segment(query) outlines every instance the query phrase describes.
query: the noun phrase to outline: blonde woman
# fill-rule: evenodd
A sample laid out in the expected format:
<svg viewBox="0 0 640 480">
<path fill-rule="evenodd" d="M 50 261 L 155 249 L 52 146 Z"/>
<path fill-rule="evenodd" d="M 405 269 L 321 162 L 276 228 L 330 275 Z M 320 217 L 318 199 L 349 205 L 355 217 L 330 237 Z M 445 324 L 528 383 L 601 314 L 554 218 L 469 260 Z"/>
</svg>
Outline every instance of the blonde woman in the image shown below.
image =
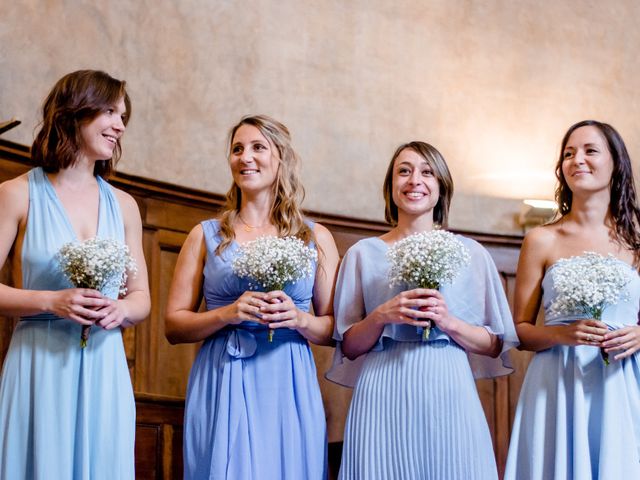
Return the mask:
<svg viewBox="0 0 640 480">
<path fill-rule="evenodd" d="M 325 479 L 327 474 L 325 417 L 309 341 L 320 344 L 330 343 L 333 326 L 332 294 L 338 261 L 337 250 L 331 234 L 322 226 L 304 219 L 300 209 L 303 191 L 298 176 L 298 157 L 292 147 L 289 132 L 284 125 L 266 116 L 244 117 L 230 132 L 229 163 L 234 182 L 227 195 L 227 205 L 220 218 L 203 222 L 191 231 L 180 253 L 169 295 L 166 318 L 167 337 L 173 343 L 205 341 L 191 370 L 186 403 L 184 447 L 185 479 Z M 318 260 L 313 276 L 286 287 L 283 291 L 261 292 L 251 290 L 248 280 L 234 275 L 231 265 L 241 245 L 262 236 L 296 236 L 318 251 Z M 197 311 L 203 295 L 206 302 L 206 312 Z M 268 331 L 278 329 L 270 343 Z M 312 303 L 314 314 L 308 313 Z"/>
</svg>

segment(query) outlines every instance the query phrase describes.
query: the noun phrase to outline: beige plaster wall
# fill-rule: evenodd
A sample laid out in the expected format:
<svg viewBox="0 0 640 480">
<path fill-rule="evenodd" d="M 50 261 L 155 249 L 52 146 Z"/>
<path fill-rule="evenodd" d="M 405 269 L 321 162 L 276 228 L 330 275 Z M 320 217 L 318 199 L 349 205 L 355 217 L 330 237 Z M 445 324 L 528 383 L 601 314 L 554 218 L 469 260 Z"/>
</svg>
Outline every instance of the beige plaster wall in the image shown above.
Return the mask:
<svg viewBox="0 0 640 480">
<path fill-rule="evenodd" d="M 611 122 L 623 134 L 633 156 L 640 158 L 640 134 L 635 124 L 640 100 L 640 63 L 638 59 L 640 3 L 635 0 L 610 1 L 546 0 L 412 0 L 267 0 L 251 1 L 175 0 L 94 2 L 77 0 L 0 0 L 0 120 L 15 116 L 25 123 L 4 137 L 21 143 L 31 143 L 41 101 L 60 75 L 79 68 L 100 68 L 128 81 L 135 113 L 125 138 L 122 171 L 224 194 L 230 182 L 224 154 L 227 129 L 245 113 L 269 113 L 289 125 L 303 160 L 303 179 L 307 189 L 306 207 L 318 211 L 382 220 L 381 180 L 395 145 L 413 138 L 427 140 L 440 149 L 450 165 L 457 187 L 450 224 L 461 229 L 511 233 L 519 232 L 513 218 L 523 197 L 550 198 L 553 190 L 552 171 L 560 138 L 570 123 L 589 117 Z"/>
</svg>

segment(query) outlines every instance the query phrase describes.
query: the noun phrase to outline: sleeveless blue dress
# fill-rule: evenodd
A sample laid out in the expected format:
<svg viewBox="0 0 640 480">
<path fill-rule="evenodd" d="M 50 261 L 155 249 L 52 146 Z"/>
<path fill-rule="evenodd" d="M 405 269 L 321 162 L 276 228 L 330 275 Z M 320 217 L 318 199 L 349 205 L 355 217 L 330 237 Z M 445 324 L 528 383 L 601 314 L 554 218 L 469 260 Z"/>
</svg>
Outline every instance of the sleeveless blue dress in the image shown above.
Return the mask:
<svg viewBox="0 0 640 480">
<path fill-rule="evenodd" d="M 106 330 L 93 326 L 87 348 L 80 348 L 81 325 L 48 313 L 22 318 L 13 334 L 0 381 L 0 479 L 80 479 L 131 480 L 134 476 L 135 403 L 120 330 Z M 51 183 L 40 167 L 29 171 L 29 210 L 22 252 L 23 288 L 34 290 L 59 290 L 72 287 L 60 270 L 54 257 L 64 243 L 78 240 Z M 100 198 L 98 236 L 124 241 L 124 227 L 119 205 L 109 185 L 98 176 Z M 104 293 L 117 299 L 118 290 Z"/>
<path fill-rule="evenodd" d="M 307 340 L 294 330 L 276 329 L 272 343 L 268 342 L 267 328 L 254 322 L 244 322 L 239 325 L 225 328 L 204 341 L 192 367 L 187 392 L 184 431 L 184 479 L 189 480 L 223 479 L 234 480 L 325 480 L 327 475 L 326 456 L 326 421 L 313 357 Z M 207 252 L 204 274 L 203 293 L 208 311 L 229 304 L 249 289 L 249 280 L 236 277 L 230 264 L 239 251 L 235 241 L 219 256 L 214 253 L 220 241 L 218 220 L 209 220 L 202 223 Z M 314 276 L 285 287 L 285 291 L 300 310 L 309 311 Z"/>
<path fill-rule="evenodd" d="M 583 480 L 640 479 L 640 352 L 620 361 L 613 360 L 614 354 L 610 354 L 610 366 L 605 366 L 598 347 L 558 345 L 535 354 L 530 363 L 525 377 L 515 415 L 505 475 L 506 480 Z M 627 287 L 630 298 L 605 308 L 602 320 L 612 330 L 637 324 L 640 301 L 640 278 L 636 270 L 627 265 L 629 278 Z M 586 316 L 554 316 L 548 311 L 556 296 L 553 283 L 553 264 L 545 273 L 542 283 L 546 325 L 567 324 Z"/>
<path fill-rule="evenodd" d="M 402 291 L 402 286 L 389 287 L 388 273 L 390 266 L 386 256 L 389 246 L 379 238 L 363 239 L 350 248 L 343 259 L 338 277 L 334 307 L 336 322 L 334 337 L 338 342 L 333 365 L 327 375 L 328 379 L 354 389 L 345 428 L 343 452 L 339 478 L 343 480 L 391 480 L 400 479 L 423 480 L 498 480 L 491 436 L 473 379 L 507 374 L 511 372 L 508 350 L 517 344 L 517 337 L 500 278 L 488 252 L 476 241 L 457 235 L 458 239 L 470 250 L 471 263 L 461 271 L 451 284 L 440 288 L 451 314 L 473 325 L 482 326 L 503 340 L 503 350 L 497 359 L 467 353 L 446 334 L 434 326 L 428 340 L 423 342 L 416 328 L 409 325 L 387 324 L 378 342 L 368 353 L 351 362 L 342 354 L 341 343 L 345 332 L 379 306 Z"/>
</svg>

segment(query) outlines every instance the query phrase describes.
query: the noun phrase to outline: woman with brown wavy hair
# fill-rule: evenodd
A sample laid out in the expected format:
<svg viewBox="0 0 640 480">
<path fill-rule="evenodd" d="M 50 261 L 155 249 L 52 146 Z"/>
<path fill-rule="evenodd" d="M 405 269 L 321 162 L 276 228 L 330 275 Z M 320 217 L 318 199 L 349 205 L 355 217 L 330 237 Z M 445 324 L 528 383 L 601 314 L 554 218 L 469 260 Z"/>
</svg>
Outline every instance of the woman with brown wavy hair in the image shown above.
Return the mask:
<svg viewBox="0 0 640 480">
<path fill-rule="evenodd" d="M 20 317 L 4 363 L 0 389 L 0 479 L 134 479 L 135 403 L 120 329 L 136 324 L 147 316 L 150 305 L 146 270 L 142 249 L 142 226 L 137 204 L 130 195 L 110 186 L 104 179 L 120 156 L 120 141 L 129 119 L 131 107 L 124 83 L 100 71 L 84 70 L 67 74 L 57 82 L 44 103 L 42 123 L 31 150 L 34 168 L 27 173 L 0 185 L 0 265 L 10 258 L 14 287 L 0 284 L 0 315 Z M 137 264 L 138 274 L 128 276 L 126 296 L 119 296 L 118 286 L 106 287 L 104 291 L 71 287 L 55 256 L 64 243 L 83 241 L 94 237 L 125 243 Z M 85 349 L 79 345 L 83 326 L 93 326 Z"/>
<path fill-rule="evenodd" d="M 524 480 L 640 478 L 640 328 L 637 324 L 640 299 L 639 255 L 640 251 L 640 216 L 629 155 L 621 137 L 615 129 L 606 123 L 589 120 L 573 124 L 564 136 L 556 169 L 558 183 L 556 198 L 559 208 L 559 218 L 552 223 L 534 229 L 525 236 L 518 265 L 515 295 L 515 321 L 522 348 L 535 352 L 524 381 L 515 417 L 505 477 L 510 480 Z M 604 308 L 601 319 L 555 308 L 568 260 L 575 263 L 586 251 L 606 256 L 624 285 L 620 299 Z M 540 305 L 544 308 L 544 323 L 535 324 Z"/>
<path fill-rule="evenodd" d="M 327 474 L 325 417 L 309 341 L 319 344 L 330 344 L 333 327 L 332 299 L 338 256 L 333 238 L 326 228 L 305 219 L 300 209 L 303 193 L 298 174 L 299 159 L 292 147 L 289 132 L 284 125 L 266 116 L 250 116 L 242 119 L 230 132 L 229 163 L 233 180 L 225 208 L 219 219 L 203 221 L 191 231 L 180 252 L 169 294 L 166 317 L 166 336 L 173 343 L 204 342 L 192 367 L 186 399 L 184 446 L 184 471 L 186 479 L 237 479 L 278 478 L 325 479 Z M 313 276 L 276 291 L 260 292 L 252 289 L 250 281 L 235 274 L 231 266 L 242 245 L 263 236 L 296 237 L 319 253 Z M 197 311 L 204 295 L 206 311 Z M 271 342 L 269 331 L 276 331 Z"/>
</svg>

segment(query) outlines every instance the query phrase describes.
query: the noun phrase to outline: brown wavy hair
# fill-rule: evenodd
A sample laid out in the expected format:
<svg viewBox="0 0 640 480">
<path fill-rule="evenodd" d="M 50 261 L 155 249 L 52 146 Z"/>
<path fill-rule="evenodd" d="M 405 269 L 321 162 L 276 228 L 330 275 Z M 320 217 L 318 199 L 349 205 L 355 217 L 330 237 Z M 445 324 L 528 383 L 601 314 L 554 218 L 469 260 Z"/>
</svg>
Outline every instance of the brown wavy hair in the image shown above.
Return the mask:
<svg viewBox="0 0 640 480">
<path fill-rule="evenodd" d="M 428 164 L 433 170 L 439 185 L 439 198 L 437 203 L 434 208 L 434 223 L 438 224 L 443 227 L 447 227 L 450 205 L 454 190 L 453 180 L 445 160 L 441 153 L 434 147 L 427 143 L 419 141 L 413 141 L 401 145 L 397 148 L 390 161 L 385 177 L 383 185 L 383 194 L 385 202 L 385 218 L 387 222 L 393 226 L 396 226 L 398 221 L 398 208 L 392 197 L 392 186 L 394 165 L 397 158 L 403 150 L 408 149 L 413 151 L 425 159 Z"/>
<path fill-rule="evenodd" d="M 91 121 L 99 114 L 110 108 L 123 97 L 127 113 L 123 117 L 123 122 L 126 127 L 131 114 L 131 102 L 125 88 L 126 82 L 113 78 L 105 72 L 92 70 L 79 70 L 66 75 L 57 82 L 45 100 L 42 108 L 43 118 L 31 149 L 31 157 L 34 165 L 40 166 L 47 172 L 54 173 L 74 165 L 78 157 L 78 153 L 82 147 L 80 127 Z M 112 158 L 95 162 L 94 174 L 106 178 L 113 170 L 121 155 L 121 144 L 118 138 Z"/>
<path fill-rule="evenodd" d="M 587 126 L 592 126 L 598 129 L 606 140 L 613 162 L 613 170 L 610 182 L 610 191 L 609 210 L 614 223 L 614 233 L 617 241 L 627 248 L 633 251 L 636 265 L 640 260 L 640 234 L 638 229 L 640 225 L 640 216 L 630 157 L 625 144 L 619 133 L 609 124 L 593 120 L 584 120 L 571 126 L 565 134 L 562 141 L 559 157 L 555 170 L 555 174 L 558 181 L 555 193 L 555 197 L 561 217 L 569 213 L 572 206 L 572 194 L 562 171 L 562 167 L 566 145 L 572 133 L 579 128 Z"/>
<path fill-rule="evenodd" d="M 265 115 L 244 116 L 230 131 L 228 142 L 230 155 L 234 137 L 238 129 L 244 125 L 254 126 L 277 150 L 279 157 L 279 167 L 272 188 L 274 200 L 270 210 L 270 221 L 277 227 L 279 236 L 296 236 L 307 244 L 315 239 L 312 229 L 305 223 L 303 214 L 300 206 L 304 198 L 304 190 L 299 177 L 299 170 L 300 158 L 291 145 L 291 138 L 289 130 L 281 123 Z M 233 225 L 241 206 L 242 193 L 235 180 L 226 195 L 226 201 L 223 213 L 220 218 L 220 236 L 222 240 L 215 251 L 219 256 L 230 244 L 235 237 Z"/>
</svg>

